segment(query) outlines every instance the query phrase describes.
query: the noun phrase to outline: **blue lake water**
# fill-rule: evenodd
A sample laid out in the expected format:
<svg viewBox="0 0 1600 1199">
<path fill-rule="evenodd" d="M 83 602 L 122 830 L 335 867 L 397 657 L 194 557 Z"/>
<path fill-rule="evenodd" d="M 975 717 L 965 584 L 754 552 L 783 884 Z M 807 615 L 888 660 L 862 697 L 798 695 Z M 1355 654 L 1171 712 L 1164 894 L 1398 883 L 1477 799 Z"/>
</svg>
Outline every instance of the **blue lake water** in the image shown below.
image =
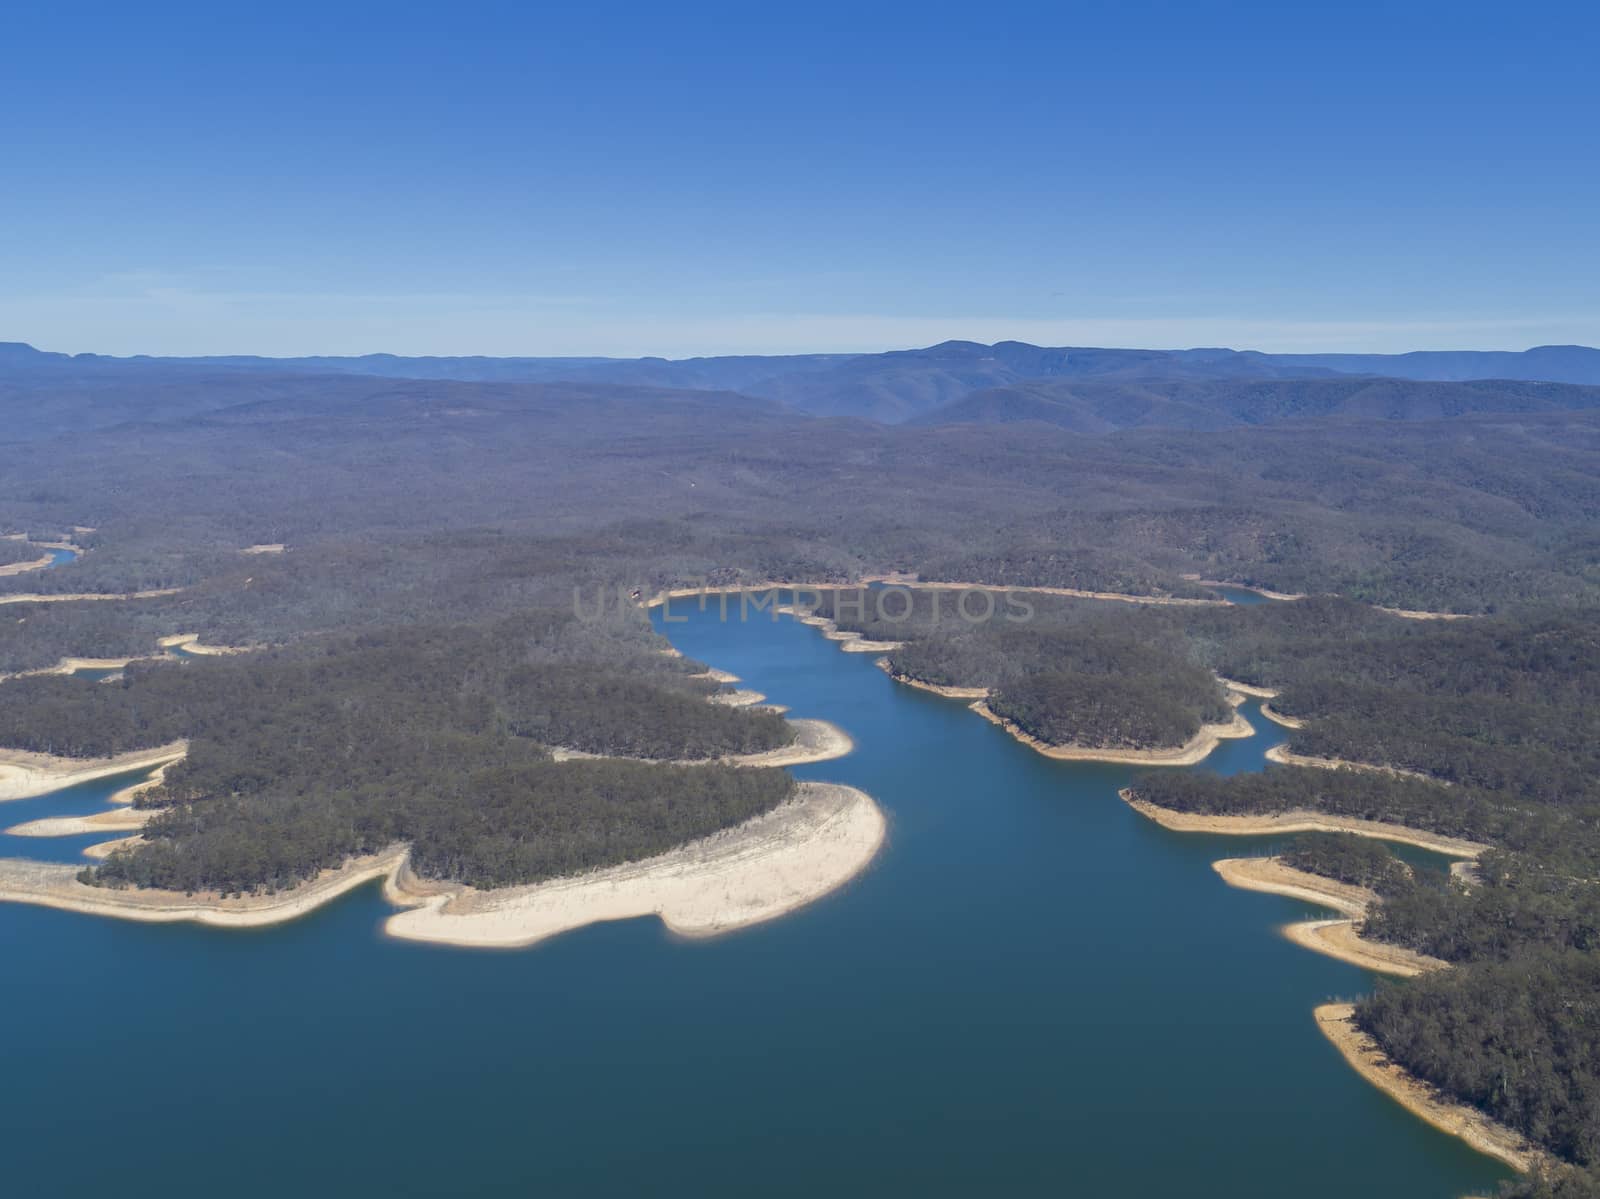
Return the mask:
<svg viewBox="0 0 1600 1199">
<path fill-rule="evenodd" d="M 797 715 L 829 718 L 856 737 L 854 754 L 795 773 L 863 787 L 888 811 L 890 840 L 873 867 L 847 887 L 791 917 L 715 940 L 684 942 L 650 919 L 590 927 L 527 951 L 481 952 L 390 941 L 380 933 L 388 909 L 373 886 L 290 926 L 250 932 L 133 924 L 1 903 L 0 1174 L 10 1195 L 167 1194 L 619 1195 L 1016 1194 L 1451 1198 L 1492 1188 L 1504 1169 L 1409 1116 L 1351 1072 L 1313 1025 L 1313 1005 L 1370 989 L 1367 973 L 1288 945 L 1274 927 L 1312 911 L 1304 904 L 1225 888 L 1209 863 L 1272 843 L 1172 834 L 1141 819 L 1115 797 L 1130 769 L 1045 760 L 953 702 L 906 688 L 792 620 L 725 624 L 690 607 L 666 631 L 685 653 L 731 671 Z M 96 808 L 121 779 L 0 807 L 4 823 Z M 1259 737 L 1225 744 L 1203 769 L 1252 771 L 1281 732 L 1250 709 Z M 0 854 L 36 852 L 45 843 L 5 838 Z"/>
</svg>

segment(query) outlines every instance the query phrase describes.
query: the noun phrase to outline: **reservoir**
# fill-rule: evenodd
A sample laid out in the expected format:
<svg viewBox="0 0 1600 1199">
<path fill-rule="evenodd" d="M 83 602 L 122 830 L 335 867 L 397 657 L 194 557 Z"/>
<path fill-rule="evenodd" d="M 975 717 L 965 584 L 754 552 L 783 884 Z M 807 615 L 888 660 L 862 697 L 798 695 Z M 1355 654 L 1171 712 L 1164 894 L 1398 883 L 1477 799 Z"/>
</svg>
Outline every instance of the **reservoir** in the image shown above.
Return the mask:
<svg viewBox="0 0 1600 1199">
<path fill-rule="evenodd" d="M 1369 991 L 1371 975 L 1288 944 L 1275 927 L 1317 910 L 1299 902 L 1224 887 L 1211 861 L 1272 849 L 1273 841 L 1174 834 L 1145 821 L 1116 798 L 1132 768 L 1046 760 L 952 701 L 908 688 L 790 619 L 725 622 L 687 601 L 656 625 L 687 655 L 733 673 L 796 716 L 827 718 L 855 737 L 855 753 L 795 773 L 863 788 L 889 815 L 889 839 L 873 866 L 846 887 L 789 917 L 708 941 L 675 939 L 653 918 L 592 926 L 528 950 L 484 952 L 393 941 L 380 933 L 388 909 L 374 885 L 290 925 L 250 932 L 125 922 L 1 903 L 0 1174 L 9 1193 L 524 1195 L 1061 1194 L 1165 1199 L 1177 1193 L 1247 1197 L 1448 1199 L 1492 1190 L 1506 1169 L 1408 1115 L 1352 1072 L 1313 1024 L 1313 1005 Z M 94 811 L 124 778 L 0 806 L 3 823 Z M 1246 707 L 1257 737 L 1224 743 L 1199 770 L 1254 771 L 1283 732 Z M 5 837 L 0 855 L 69 858 L 81 844 Z"/>
</svg>

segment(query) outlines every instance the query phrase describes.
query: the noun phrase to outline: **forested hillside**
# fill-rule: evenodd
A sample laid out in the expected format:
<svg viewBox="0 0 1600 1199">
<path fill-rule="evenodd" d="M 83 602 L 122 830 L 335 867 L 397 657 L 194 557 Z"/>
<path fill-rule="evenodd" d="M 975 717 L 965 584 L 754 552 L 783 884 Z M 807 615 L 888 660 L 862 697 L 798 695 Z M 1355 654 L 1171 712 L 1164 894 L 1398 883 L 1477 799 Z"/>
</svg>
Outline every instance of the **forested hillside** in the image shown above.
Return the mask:
<svg viewBox="0 0 1600 1199">
<path fill-rule="evenodd" d="M 895 422 L 919 417 L 1000 387 L 1018 395 L 1077 395 L 1076 384 L 1112 384 L 1099 394 L 1136 396 L 1170 384 L 1202 384 L 1189 395 L 1224 399 L 1236 388 L 1258 380 L 1376 379 L 1394 393 L 1396 384 L 1421 382 L 1536 381 L 1600 386 L 1600 350 L 1579 346 L 1544 346 L 1523 352 L 1452 352 L 1391 355 L 1275 354 L 1215 348 L 1156 350 L 1037 346 L 1019 342 L 949 341 L 932 346 L 880 353 L 717 357 L 680 359 L 404 357 L 389 354 L 278 359 L 243 357 L 113 359 L 90 354 L 67 357 L 0 342 L 0 373 L 103 379 L 140 371 L 146 378 L 233 374 L 351 376 L 466 382 L 556 382 L 739 391 L 751 396 L 781 401 L 800 412 Z M 1182 416 L 1182 402 L 1170 414 L 1178 427 L 1213 427 Z M 1484 409 L 1465 391 L 1467 410 L 1524 411 L 1525 405 Z M 1401 394 L 1423 398 L 1437 392 L 1400 389 Z M 1112 420 L 1111 428 L 1141 423 Z"/>
</svg>

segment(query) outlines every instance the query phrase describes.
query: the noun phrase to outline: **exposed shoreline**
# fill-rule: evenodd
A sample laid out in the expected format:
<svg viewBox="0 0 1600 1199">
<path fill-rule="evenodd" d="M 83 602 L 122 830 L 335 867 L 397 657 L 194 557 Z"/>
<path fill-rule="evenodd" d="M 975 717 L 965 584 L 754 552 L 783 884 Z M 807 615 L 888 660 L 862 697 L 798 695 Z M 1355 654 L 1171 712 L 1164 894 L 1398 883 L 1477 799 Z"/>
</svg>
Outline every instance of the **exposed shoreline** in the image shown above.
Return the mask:
<svg viewBox="0 0 1600 1199">
<path fill-rule="evenodd" d="M 1257 731 L 1236 711 L 1228 723 L 1204 724 L 1189 741 L 1178 747 L 1151 749 L 1094 748 L 1051 744 L 1031 735 L 1012 722 L 994 713 L 983 700 L 971 704 L 971 710 L 1005 730 L 1011 737 L 1046 757 L 1058 760 L 1170 766 L 1194 765 L 1204 760 L 1226 739 L 1250 738 Z"/>
<path fill-rule="evenodd" d="M 646 860 L 525 887 L 483 892 L 464 888 L 417 897 L 400 877 L 392 882 L 395 900 L 416 906 L 389 918 L 384 928 L 390 936 L 470 947 L 521 948 L 590 923 L 655 915 L 671 932 L 688 937 L 714 936 L 785 915 L 837 889 L 864 870 L 880 849 L 888 830 L 884 814 L 864 792 L 838 784 L 802 783 L 796 798 L 744 824 Z"/>
<path fill-rule="evenodd" d="M 829 618 L 804 613 L 790 605 L 783 605 L 776 610 L 781 614 L 793 616 L 800 624 L 821 629 L 824 639 L 837 643 L 841 651 L 849 653 L 885 653 L 902 647 L 903 642 L 893 641 L 870 640 L 858 632 L 840 630 L 836 622 Z"/>
<path fill-rule="evenodd" d="M 134 751 L 115 756 L 89 759 L 75 759 L 17 750 L 0 750 L 0 802 L 40 797 L 84 782 L 147 768 L 162 767 L 182 758 L 187 751 L 187 742 L 179 741 L 154 749 Z"/>
<path fill-rule="evenodd" d="M 1370 890 L 1289 867 L 1276 857 L 1220 859 L 1212 867 L 1230 887 L 1287 897 L 1326 906 L 1343 913 L 1344 918 L 1291 922 L 1280 929 L 1285 937 L 1299 946 L 1365 969 L 1406 978 L 1448 967 L 1446 962 L 1404 948 L 1362 938 L 1358 925 L 1382 899 Z"/>
<path fill-rule="evenodd" d="M 723 765 L 758 768 L 771 768 L 805 765 L 844 757 L 854 750 L 854 741 L 842 729 L 828 721 L 810 718 L 789 720 L 796 733 L 795 742 L 769 750 L 707 758 L 667 760 L 602 754 L 560 747 L 552 747 L 552 758 L 556 761 L 589 760 L 620 760 L 684 766 Z"/>
<path fill-rule="evenodd" d="M 408 869 L 409 851 L 403 845 L 351 861 L 287 892 L 264 896 L 200 897 L 141 888 L 113 889 L 79 883 L 77 865 L 0 859 L 0 900 L 145 922 L 190 922 L 226 928 L 261 927 L 296 919 L 374 879 L 384 878 L 386 899 L 413 910 L 394 914 L 384 924 L 390 936 L 476 947 L 521 947 L 591 923 L 656 914 L 672 930 L 686 936 L 710 936 L 779 917 L 826 895 L 859 874 L 877 854 L 887 834 L 887 818 L 867 794 L 843 785 L 805 782 L 793 799 L 750 821 L 644 860 L 522 887 L 483 891 L 460 885 L 419 881 Z M 104 854 L 126 840 L 90 847 Z"/>
<path fill-rule="evenodd" d="M 57 837 L 101 833 L 126 833 L 139 831 L 157 815 L 158 809 L 138 809 L 122 807 L 82 816 L 47 817 L 19 824 L 4 830 L 5 835 L 17 837 Z"/>
<path fill-rule="evenodd" d="M 1452 620 L 1475 619 L 1479 614 L 1443 612 L 1400 608 L 1376 604 L 1368 604 L 1374 609 L 1399 618 L 1414 620 Z M 1309 598 L 1308 593 L 1283 593 L 1260 587 L 1238 583 L 1195 579 L 1196 586 L 1216 588 L 1229 588 L 1251 592 L 1273 601 L 1290 602 Z"/>
<path fill-rule="evenodd" d="M 1305 593 L 1285 593 L 1237 582 L 1229 582 L 1217 580 L 1194 579 L 1196 586 L 1214 588 L 1228 588 L 1250 592 L 1267 599 L 1282 602 L 1291 602 L 1308 598 Z"/>
<path fill-rule="evenodd" d="M 1380 898 L 1372 891 L 1290 868 L 1275 858 L 1221 859 L 1212 866 L 1228 885 L 1324 905 L 1346 914 L 1341 918 L 1294 922 L 1280 928 L 1283 935 L 1297 945 L 1371 971 L 1406 977 L 1449 967 L 1449 963 L 1399 947 L 1366 940 L 1359 935 L 1357 923 Z M 1552 1160 L 1547 1153 L 1477 1109 L 1441 1093 L 1388 1058 L 1374 1040 L 1353 1023 L 1353 1004 L 1321 1004 L 1314 1012 L 1318 1027 L 1355 1071 L 1419 1119 L 1523 1173 Z M 1471 861 L 1489 846 L 1382 822 L 1336 818 L 1313 812 L 1294 812 L 1271 816 L 1202 816 L 1165 809 L 1135 798 L 1125 788 L 1118 795 L 1140 814 L 1171 830 L 1231 835 L 1255 835 L 1309 831 L 1341 832 L 1408 844 Z"/>
<path fill-rule="evenodd" d="M 1304 729 L 1308 722 L 1300 718 L 1285 715 L 1272 709 L 1269 703 L 1264 700 L 1259 706 L 1259 710 L 1264 717 L 1270 721 L 1283 727 L 1293 730 Z M 1283 747 L 1272 747 L 1274 751 Z M 1269 754 L 1273 751 L 1269 749 Z"/>
<path fill-rule="evenodd" d="M 180 651 L 186 654 L 201 656 L 218 656 L 242 654 L 251 652 L 254 647 L 244 646 L 221 646 L 205 645 L 201 643 L 199 634 L 174 634 L 159 638 L 158 645 L 163 649 Z"/>
<path fill-rule="evenodd" d="M 1217 681 L 1226 689 L 1250 697 L 1262 699 L 1270 699 L 1275 698 L 1280 694 L 1276 689 L 1248 684 L 1217 675 Z"/>
<path fill-rule="evenodd" d="M 0 604 L 65 602 L 72 601 L 110 601 L 158 598 L 179 594 L 183 589 L 174 587 L 121 593 L 62 593 L 50 594 L 28 593 L 0 593 Z"/>
<path fill-rule="evenodd" d="M 988 687 L 968 687 L 934 684 L 895 671 L 887 656 L 875 661 L 874 665 L 885 672 L 897 683 L 947 698 L 970 700 L 983 700 L 988 698 L 990 692 Z"/>
<path fill-rule="evenodd" d="M 1451 1100 L 1389 1059 L 1373 1038 L 1356 1026 L 1353 1019 L 1354 1007 L 1349 1004 L 1324 1004 L 1313 1012 L 1319 1029 L 1357 1073 L 1412 1114 L 1441 1131 L 1461 1139 L 1471 1147 L 1525 1173 L 1551 1158 L 1515 1131 L 1496 1122 L 1477 1109 Z"/>
<path fill-rule="evenodd" d="M 1422 772 L 1405 768 L 1358 762 L 1342 759 L 1315 757 L 1297 754 L 1287 748 L 1286 743 L 1269 748 L 1264 755 L 1267 760 L 1277 764 L 1331 770 L 1349 770 L 1418 779 L 1444 786 L 1450 786 L 1447 780 L 1438 779 Z M 1286 725 L 1287 718 L 1275 716 L 1270 718 L 1291 728 L 1302 727 L 1304 722 L 1299 725 Z"/>
<path fill-rule="evenodd" d="M 1301 832 L 1339 832 L 1408 845 L 1457 858 L 1474 859 L 1490 848 L 1487 844 L 1428 832 L 1402 825 L 1353 817 L 1343 817 L 1307 810 L 1261 815 L 1219 815 L 1181 812 L 1156 805 L 1134 796 L 1126 787 L 1118 794 L 1128 806 L 1148 819 L 1172 831 L 1237 836 L 1283 835 Z"/>
<path fill-rule="evenodd" d="M 0 577 L 9 577 L 44 569 L 50 566 L 54 560 L 52 555 L 47 554 L 38 559 L 12 563 L 0 566 Z"/>
<path fill-rule="evenodd" d="M 874 584 L 904 587 L 910 590 L 942 590 L 1014 592 L 1093 600 L 1164 606 L 1237 606 L 1224 599 L 1130 594 L 1038 585 L 1014 585 L 968 582 L 929 581 L 902 574 L 870 574 L 852 582 L 790 582 L 770 581 L 689 588 L 676 588 L 658 592 L 640 602 L 648 610 L 668 604 L 673 600 L 706 596 L 722 596 L 780 590 L 814 593 L 863 589 Z"/>
</svg>

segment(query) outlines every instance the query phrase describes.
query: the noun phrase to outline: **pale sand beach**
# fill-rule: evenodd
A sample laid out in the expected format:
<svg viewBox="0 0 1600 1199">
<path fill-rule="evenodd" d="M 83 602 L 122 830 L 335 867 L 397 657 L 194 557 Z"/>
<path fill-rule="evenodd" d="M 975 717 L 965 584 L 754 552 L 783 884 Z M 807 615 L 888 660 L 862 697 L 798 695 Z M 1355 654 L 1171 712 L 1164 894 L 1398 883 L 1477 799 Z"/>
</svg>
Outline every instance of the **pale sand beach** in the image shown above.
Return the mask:
<svg viewBox="0 0 1600 1199">
<path fill-rule="evenodd" d="M 831 619 L 804 613 L 787 604 L 777 609 L 779 613 L 792 616 L 802 624 L 820 629 L 825 639 L 836 643 L 844 653 L 885 653 L 902 647 L 903 643 L 898 641 L 870 640 L 858 632 L 840 630 L 836 622 Z"/>
<path fill-rule="evenodd" d="M 738 676 L 727 671 L 714 668 L 709 669 L 686 677 L 697 679 L 709 679 L 721 683 L 733 683 L 741 681 Z"/>
<path fill-rule="evenodd" d="M 128 835 L 90 845 L 82 850 L 82 856 L 95 861 L 101 861 L 109 857 L 112 853 L 125 849 L 131 849 L 142 843 L 144 839 L 140 834 Z"/>
<path fill-rule="evenodd" d="M 853 582 L 782 582 L 774 581 L 706 587 L 671 589 L 657 593 L 642 603 L 648 608 L 655 608 L 679 599 L 722 596 L 778 590 L 805 592 L 844 591 L 860 589 L 876 583 L 916 590 L 1013 592 L 1139 604 L 1215 607 L 1231 605 L 1224 599 L 1176 597 L 1093 591 L 1073 588 L 964 582 L 927 581 L 908 574 L 871 574 Z"/>
<path fill-rule="evenodd" d="M 1403 948 L 1361 938 L 1357 925 L 1381 899 L 1370 890 L 1289 867 L 1275 857 L 1218 860 L 1212 867 L 1229 886 L 1297 899 L 1330 907 L 1345 914 L 1345 918 L 1294 922 L 1281 928 L 1286 938 L 1303 947 L 1372 971 L 1405 977 L 1448 967 L 1446 962 Z"/>
<path fill-rule="evenodd" d="M 1162 765 L 1192 765 L 1201 762 L 1226 739 L 1246 738 L 1254 735 L 1255 729 L 1237 711 L 1230 722 L 1205 725 L 1185 744 L 1177 747 L 1144 750 L 1137 749 L 1097 748 L 1049 744 L 1029 734 L 1013 723 L 995 714 L 982 700 L 971 704 L 971 710 L 1005 730 L 1010 736 L 1045 756 L 1057 760 Z"/>
<path fill-rule="evenodd" d="M 989 689 L 985 687 L 963 687 L 930 683 L 894 671 L 888 658 L 880 658 L 873 664 L 886 673 L 896 682 L 906 686 L 925 691 L 948 698 L 968 700 L 989 698 Z"/>
<path fill-rule="evenodd" d="M 1107 592 L 1061 587 L 993 584 L 989 583 L 929 581 L 906 577 L 870 576 L 864 582 L 880 582 L 909 589 L 1010 592 L 1104 601 L 1163 606 L 1185 606 L 1206 607 L 1229 606 L 1229 601 L 1222 599 L 1176 597 Z"/>
<path fill-rule="evenodd" d="M 1448 621 L 1477 619 L 1476 614 L 1436 612 L 1432 611 L 1403 609 L 1381 606 L 1377 606 L 1378 610 L 1397 617 L 1412 620 L 1432 621 L 1433 620 Z"/>
<path fill-rule="evenodd" d="M 653 915 L 684 936 L 711 936 L 782 916 L 838 888 L 870 864 L 885 839 L 888 822 L 867 794 L 838 784 L 801 783 L 795 797 L 760 817 L 645 860 L 533 885 L 492 891 L 418 881 L 407 868 L 407 850 L 401 846 L 351 862 L 280 894 L 223 898 L 148 890 L 93 887 L 77 882 L 77 866 L 0 859 L 0 900 L 147 922 L 189 921 L 220 927 L 256 927 L 290 921 L 376 878 L 386 879 L 385 894 L 392 902 L 418 909 L 391 916 L 385 928 L 394 937 L 480 947 L 521 947 L 591 923 Z M 92 848 L 111 852 L 120 842 Z"/>
<path fill-rule="evenodd" d="M 138 809 L 125 806 L 85 816 L 69 816 L 44 818 L 16 825 L 4 830 L 6 835 L 21 837 L 52 837 L 102 833 L 127 832 L 140 830 L 157 814 L 158 808 Z"/>
<path fill-rule="evenodd" d="M 52 555 L 46 554 L 38 559 L 8 564 L 0 567 L 0 577 L 7 577 L 44 569 L 50 566 L 53 560 Z"/>
<path fill-rule="evenodd" d="M 222 646 L 206 645 L 201 643 L 199 634 L 175 634 L 159 638 L 158 645 L 164 649 L 180 649 L 188 654 L 207 656 L 235 655 L 252 652 L 252 646 Z"/>
<path fill-rule="evenodd" d="M 398 845 L 380 854 L 356 859 L 290 891 L 268 895 L 225 898 L 218 896 L 189 896 L 182 893 L 139 888 L 118 889 L 85 885 L 76 880 L 79 867 L 69 864 L 48 864 L 16 859 L 0 859 L 0 901 L 27 903 L 70 911 L 144 922 L 168 923 L 186 921 L 221 927 L 259 927 L 293 920 L 374 879 L 386 876 L 403 864 L 407 851 Z"/>
<path fill-rule="evenodd" d="M 671 931 L 691 938 L 716 935 L 779 917 L 826 895 L 859 874 L 876 855 L 888 831 L 884 814 L 864 792 L 837 784 L 803 783 L 795 799 L 742 825 L 644 861 L 526 887 L 484 892 L 465 889 L 421 899 L 419 907 L 389 917 L 385 930 L 395 937 L 477 947 L 522 947 L 594 922 L 657 915 Z M 403 889 L 397 889 L 396 902 L 419 902 Z"/>
<path fill-rule="evenodd" d="M 1396 777 L 1407 777 L 1436 783 L 1442 786 L 1450 785 L 1447 781 L 1410 769 L 1345 760 L 1301 755 L 1289 750 L 1286 745 L 1280 744 L 1267 750 L 1264 756 L 1268 761 L 1284 765 L 1334 770 L 1347 770 L 1388 775 Z M 1289 725 L 1285 727 L 1303 727 L 1303 721 L 1301 725 Z"/>
<path fill-rule="evenodd" d="M 50 594 L 28 593 L 10 593 L 0 594 L 0 604 L 69 602 L 74 601 L 114 601 L 159 598 L 179 594 L 182 588 L 166 588 L 122 593 L 68 593 Z"/>
<path fill-rule="evenodd" d="M 1251 697 L 1265 699 L 1277 698 L 1279 692 L 1275 689 L 1247 684 L 1218 675 L 1217 679 L 1220 684 L 1227 689 Z"/>
<path fill-rule="evenodd" d="M 1316 1007 L 1314 1014 L 1318 1027 L 1345 1059 L 1363 1077 L 1396 1102 L 1432 1126 L 1452 1136 L 1524 1173 L 1549 1160 L 1548 1156 L 1515 1131 L 1495 1122 L 1477 1109 L 1456 1102 L 1415 1077 L 1389 1059 L 1373 1039 L 1354 1024 L 1352 1004 L 1329 1004 Z"/>
<path fill-rule="evenodd" d="M 678 588 L 659 592 L 641 603 L 646 608 L 660 607 L 674 600 L 701 597 L 702 607 L 706 597 L 720 597 L 777 590 L 808 592 L 855 590 L 877 583 L 911 589 L 962 591 L 1012 592 L 1090 600 L 1164 606 L 1238 606 L 1228 599 L 1131 594 L 1037 585 L 1010 585 L 974 582 L 921 581 L 915 574 L 901 573 L 869 574 L 854 582 L 802 583 L 772 581 L 696 588 Z M 1376 610 L 1404 619 L 1417 620 L 1453 620 L 1478 619 L 1476 614 L 1406 609 L 1373 604 Z M 1198 586 L 1231 588 L 1251 592 L 1273 601 L 1291 602 L 1308 598 L 1308 593 L 1288 593 L 1237 583 L 1194 579 Z"/>
<path fill-rule="evenodd" d="M 0 680 L 59 675 L 69 675 L 86 670 L 121 670 L 135 662 L 164 660 L 165 655 L 141 655 L 118 658 L 63 657 L 53 666 L 15 672 L 0 675 Z"/>
<path fill-rule="evenodd" d="M 16 750 L 0 750 L 0 801 L 34 798 L 84 782 L 140 769 L 162 766 L 178 760 L 187 752 L 187 743 L 181 741 L 153 749 L 136 751 L 110 757 L 77 759 Z"/>
<path fill-rule="evenodd" d="M 1158 806 L 1134 797 L 1127 788 L 1118 794 L 1130 807 L 1152 821 L 1172 831 L 1248 836 L 1288 834 L 1300 832 L 1343 832 L 1401 844 L 1407 844 L 1453 857 L 1475 858 L 1491 847 L 1485 844 L 1423 831 L 1392 823 L 1334 816 L 1312 811 L 1297 811 L 1268 815 L 1213 815 L 1180 812 Z"/>
<path fill-rule="evenodd" d="M 1259 710 L 1264 717 L 1276 724 L 1289 729 L 1303 729 L 1307 722 L 1302 719 L 1285 715 L 1273 710 L 1268 702 L 1263 701 L 1259 706 Z"/>
<path fill-rule="evenodd" d="M 829 722 L 816 719 L 794 719 L 789 722 L 796 732 L 796 740 L 789 745 L 766 751 L 726 755 L 715 758 L 669 760 L 623 757 L 557 747 L 551 748 L 552 758 L 557 761 L 586 760 L 626 760 L 675 765 L 704 765 L 713 764 L 771 768 L 811 764 L 845 756 L 853 750 L 854 744 L 848 734 Z"/>
<path fill-rule="evenodd" d="M 1268 599 L 1283 602 L 1290 602 L 1307 598 L 1305 593 L 1285 593 L 1235 582 L 1195 579 L 1196 585 L 1206 587 L 1223 587 L 1252 592 Z"/>
</svg>

